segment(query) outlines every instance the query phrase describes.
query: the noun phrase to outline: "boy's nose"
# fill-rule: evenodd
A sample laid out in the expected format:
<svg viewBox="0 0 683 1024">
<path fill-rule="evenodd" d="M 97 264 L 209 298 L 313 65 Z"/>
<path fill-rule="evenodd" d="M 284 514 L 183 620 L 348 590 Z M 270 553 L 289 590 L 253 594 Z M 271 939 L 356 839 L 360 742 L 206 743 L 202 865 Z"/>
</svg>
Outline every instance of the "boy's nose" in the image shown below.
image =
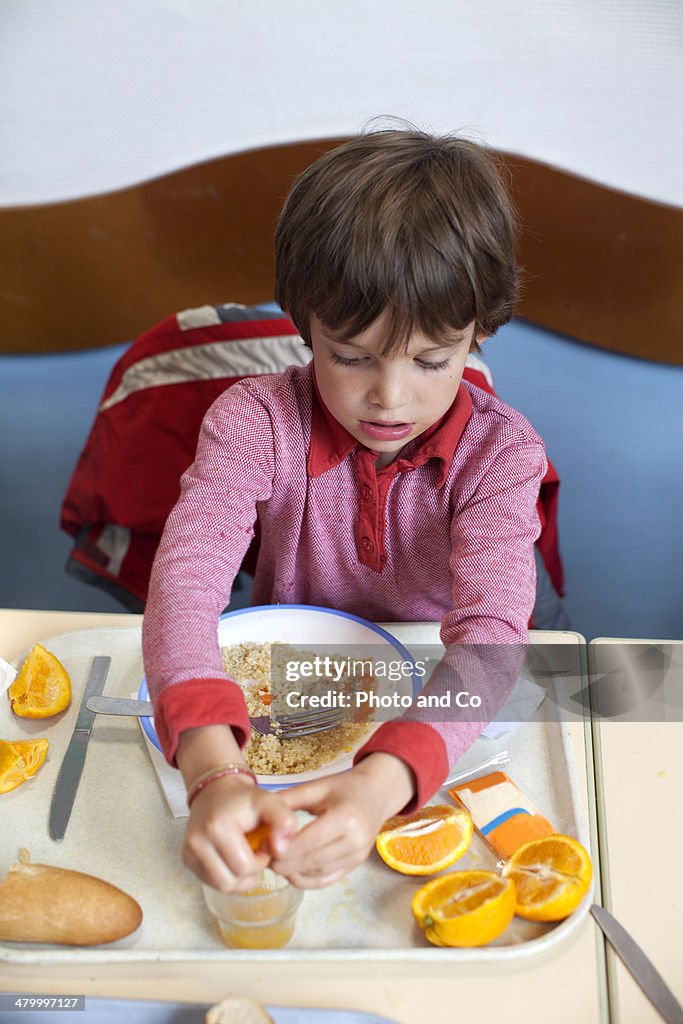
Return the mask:
<svg viewBox="0 0 683 1024">
<path fill-rule="evenodd" d="M 386 411 L 399 410 L 407 404 L 407 390 L 400 373 L 385 370 L 377 375 L 370 390 L 369 397 L 370 403 L 379 407 Z"/>
</svg>

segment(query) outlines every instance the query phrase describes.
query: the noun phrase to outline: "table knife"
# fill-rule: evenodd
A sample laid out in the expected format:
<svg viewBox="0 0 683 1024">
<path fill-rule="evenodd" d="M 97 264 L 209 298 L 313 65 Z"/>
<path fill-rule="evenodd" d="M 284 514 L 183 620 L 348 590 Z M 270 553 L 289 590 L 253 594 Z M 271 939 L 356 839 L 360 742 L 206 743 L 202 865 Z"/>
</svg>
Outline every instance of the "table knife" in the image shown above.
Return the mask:
<svg viewBox="0 0 683 1024">
<path fill-rule="evenodd" d="M 87 708 L 89 698 L 102 693 L 111 663 L 111 657 L 97 656 L 93 660 L 78 714 L 77 721 L 58 774 L 50 808 L 49 833 L 52 839 L 59 841 L 63 839 L 71 813 L 85 761 L 88 743 L 96 714 Z"/>
<path fill-rule="evenodd" d="M 683 1024 L 683 1008 L 649 959 L 632 937 L 610 912 L 594 903 L 591 907 L 591 912 L 605 936 L 646 996 L 667 1024 Z"/>
<path fill-rule="evenodd" d="M 119 716 L 153 717 L 154 712 L 152 703 L 148 701 L 126 698 L 122 698 L 98 695 L 90 697 L 87 701 L 87 706 L 90 711 L 100 714 Z M 272 731 L 272 719 L 268 716 L 249 717 L 252 728 L 263 735 L 269 735 Z"/>
<path fill-rule="evenodd" d="M 101 714 L 119 716 L 153 717 L 154 712 L 152 703 L 148 701 L 97 695 L 90 697 L 87 701 L 87 706 L 90 711 Z"/>
</svg>

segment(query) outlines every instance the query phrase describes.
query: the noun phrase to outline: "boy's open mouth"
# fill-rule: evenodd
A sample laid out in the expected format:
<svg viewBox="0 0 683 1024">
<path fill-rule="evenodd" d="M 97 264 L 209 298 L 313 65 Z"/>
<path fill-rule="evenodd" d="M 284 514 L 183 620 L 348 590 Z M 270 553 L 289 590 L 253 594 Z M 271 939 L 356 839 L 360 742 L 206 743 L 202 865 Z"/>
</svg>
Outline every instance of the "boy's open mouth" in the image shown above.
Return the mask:
<svg viewBox="0 0 683 1024">
<path fill-rule="evenodd" d="M 360 424 L 363 431 L 371 437 L 377 440 L 395 440 L 400 439 L 408 435 L 413 430 L 413 424 L 404 422 L 362 421 L 361 419 Z"/>
</svg>

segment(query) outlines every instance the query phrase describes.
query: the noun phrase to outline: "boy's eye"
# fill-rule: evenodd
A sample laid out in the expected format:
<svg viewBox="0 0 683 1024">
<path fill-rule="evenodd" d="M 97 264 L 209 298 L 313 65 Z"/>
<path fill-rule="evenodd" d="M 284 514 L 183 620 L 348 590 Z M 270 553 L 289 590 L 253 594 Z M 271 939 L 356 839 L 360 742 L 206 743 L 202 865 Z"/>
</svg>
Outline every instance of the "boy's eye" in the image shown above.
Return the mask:
<svg viewBox="0 0 683 1024">
<path fill-rule="evenodd" d="M 336 364 L 349 367 L 360 365 L 366 361 L 368 357 L 356 357 L 346 358 L 339 355 L 330 349 L 330 356 L 332 361 Z M 437 362 L 416 359 L 415 363 L 426 371 L 437 371 L 445 369 L 450 365 L 450 358 L 445 359 Z"/>
<path fill-rule="evenodd" d="M 427 371 L 438 371 L 447 368 L 450 364 L 450 357 L 438 362 L 431 362 L 418 359 L 415 361 L 421 368 Z"/>
<path fill-rule="evenodd" d="M 365 359 L 365 357 L 345 358 L 338 355 L 334 351 L 330 350 L 330 356 L 333 363 L 344 366 L 353 366 L 361 364 Z"/>
</svg>

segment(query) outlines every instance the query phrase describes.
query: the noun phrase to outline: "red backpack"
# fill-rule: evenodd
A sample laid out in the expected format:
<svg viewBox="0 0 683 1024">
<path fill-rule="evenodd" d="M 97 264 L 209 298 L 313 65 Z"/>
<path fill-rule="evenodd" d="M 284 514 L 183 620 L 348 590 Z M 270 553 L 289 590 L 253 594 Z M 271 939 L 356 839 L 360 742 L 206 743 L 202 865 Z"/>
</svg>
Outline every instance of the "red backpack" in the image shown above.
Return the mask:
<svg viewBox="0 0 683 1024">
<path fill-rule="evenodd" d="M 227 387 L 245 377 L 282 371 L 290 364 L 306 365 L 312 356 L 290 321 L 268 308 L 229 304 L 191 309 L 168 317 L 135 340 L 116 364 L 107 383 L 94 423 L 76 466 L 62 506 L 61 527 L 75 538 L 66 568 L 71 575 L 108 591 L 132 611 L 143 611 L 152 563 L 168 514 L 178 498 L 180 477 L 192 462 L 203 417 L 211 404 Z M 557 510 L 559 479 L 550 462 L 541 486 L 538 507 L 542 529 L 537 545 L 557 593 L 562 593 L 563 574 L 558 545 Z M 493 382 L 485 362 L 470 354 L 463 378 L 494 395 Z M 258 551 L 258 533 L 245 558 L 241 569 L 253 573 Z"/>
</svg>

